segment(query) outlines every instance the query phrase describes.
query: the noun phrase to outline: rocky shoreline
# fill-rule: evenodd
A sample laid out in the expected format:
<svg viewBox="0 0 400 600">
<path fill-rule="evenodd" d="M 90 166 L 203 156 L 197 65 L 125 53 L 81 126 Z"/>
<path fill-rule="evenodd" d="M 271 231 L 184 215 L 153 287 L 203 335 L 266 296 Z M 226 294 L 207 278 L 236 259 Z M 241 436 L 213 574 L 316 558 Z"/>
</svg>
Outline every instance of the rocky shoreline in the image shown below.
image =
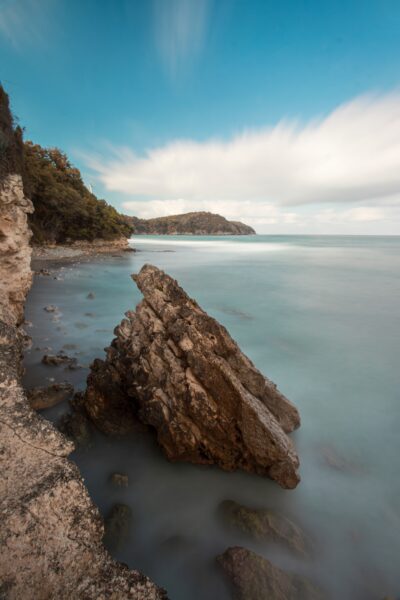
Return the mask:
<svg viewBox="0 0 400 600">
<path fill-rule="evenodd" d="M 219 465 L 225 470 L 242 469 L 271 477 L 284 487 L 294 487 L 298 482 L 298 458 L 287 434 L 300 424 L 296 408 L 252 364 L 243 354 L 224 328 L 200 309 L 169 276 L 148 264 L 135 279 L 145 298 L 135 311 L 131 311 L 116 330 L 117 336 L 108 351 L 106 363 L 94 361 L 85 396 L 76 393 L 71 405 L 72 411 L 63 421 L 58 430 L 34 411 L 64 400 L 73 394 L 72 386 L 57 384 L 26 393 L 21 386 L 22 365 L 21 361 L 26 335 L 22 329 L 24 300 L 31 283 L 28 213 L 31 207 L 23 194 L 21 181 L 14 175 L 1 190 L 0 239 L 2 282 L 0 301 L 0 431 L 1 435 L 0 526 L 0 594 L 10 600 L 26 597 L 27 592 L 37 600 L 58 598 L 166 600 L 166 593 L 141 573 L 115 561 L 104 547 L 103 540 L 110 546 L 125 534 L 126 520 L 131 518 L 130 507 L 122 504 L 115 505 L 106 518 L 106 527 L 86 488 L 78 469 L 68 458 L 81 434 L 81 424 L 89 415 L 96 425 L 110 433 L 121 433 L 121 416 L 127 430 L 149 424 L 157 430 L 159 442 L 169 459 Z M 246 600 L 320 599 L 322 593 L 305 579 L 279 569 L 266 559 L 243 547 L 227 548 L 218 559 L 218 564 L 227 576 L 234 596 Z M 307 557 L 310 544 L 304 533 L 295 523 L 269 509 L 253 509 L 227 499 L 218 509 L 221 519 L 232 529 L 247 535 L 251 539 L 264 539 L 282 545 L 295 554 Z M 97 256 L 98 251 L 86 246 L 47 249 L 39 253 L 43 261 L 76 259 Z M 113 485 L 127 486 L 127 475 L 113 474 Z M 124 250 L 124 246 L 115 246 L 107 251 Z M 55 308 L 49 304 L 45 309 L 50 313 Z"/>
<path fill-rule="evenodd" d="M 34 267 L 38 265 L 41 266 L 45 264 L 73 262 L 77 260 L 88 259 L 92 259 L 98 256 L 110 254 L 121 254 L 125 252 L 135 252 L 134 248 L 130 245 L 127 238 L 123 237 L 115 240 L 106 240 L 98 239 L 90 242 L 82 241 L 76 241 L 70 244 L 36 245 L 32 246 L 32 263 Z"/>
<path fill-rule="evenodd" d="M 12 600 L 30 597 L 39 600 L 79 598 L 161 600 L 166 598 L 165 592 L 140 573 L 114 561 L 103 546 L 104 525 L 98 510 L 91 500 L 78 470 L 67 458 L 75 446 L 30 407 L 21 383 L 23 346 L 26 335 L 21 327 L 24 301 L 31 283 L 29 232 L 27 217 L 32 205 L 24 196 L 21 177 L 17 175 L 8 175 L 2 184 L 0 191 L 0 270 L 0 437 L 1 441 L 0 518 L 0 596 Z"/>
</svg>

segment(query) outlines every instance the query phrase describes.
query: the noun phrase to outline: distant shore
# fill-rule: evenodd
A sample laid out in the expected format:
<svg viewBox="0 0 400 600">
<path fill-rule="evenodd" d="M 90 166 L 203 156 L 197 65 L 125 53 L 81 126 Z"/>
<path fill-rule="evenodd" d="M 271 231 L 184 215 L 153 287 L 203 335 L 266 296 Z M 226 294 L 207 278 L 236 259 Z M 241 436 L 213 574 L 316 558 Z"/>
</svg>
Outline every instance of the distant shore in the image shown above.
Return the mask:
<svg viewBox="0 0 400 600">
<path fill-rule="evenodd" d="M 129 243 L 127 238 L 120 238 L 110 241 L 98 239 L 91 242 L 85 241 L 77 241 L 70 244 L 59 244 L 39 246 L 35 245 L 32 248 L 32 264 L 41 265 L 60 262 L 72 262 L 78 259 L 91 258 L 102 255 L 111 254 L 120 254 L 126 252 L 133 252 L 135 251 Z"/>
</svg>

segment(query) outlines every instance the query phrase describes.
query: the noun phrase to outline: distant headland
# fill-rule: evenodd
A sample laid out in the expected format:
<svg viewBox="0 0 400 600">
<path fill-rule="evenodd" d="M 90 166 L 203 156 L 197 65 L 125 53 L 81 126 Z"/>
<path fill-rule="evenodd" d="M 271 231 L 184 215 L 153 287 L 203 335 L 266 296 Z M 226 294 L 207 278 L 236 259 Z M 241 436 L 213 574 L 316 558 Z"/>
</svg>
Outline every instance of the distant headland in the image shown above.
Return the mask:
<svg viewBox="0 0 400 600">
<path fill-rule="evenodd" d="M 142 219 L 135 217 L 126 217 L 127 221 L 131 226 L 135 235 L 147 234 L 162 235 L 251 235 L 256 233 L 253 228 L 239 221 L 230 221 L 221 215 L 202 211 L 204 212 L 195 212 L 149 219 Z"/>
</svg>

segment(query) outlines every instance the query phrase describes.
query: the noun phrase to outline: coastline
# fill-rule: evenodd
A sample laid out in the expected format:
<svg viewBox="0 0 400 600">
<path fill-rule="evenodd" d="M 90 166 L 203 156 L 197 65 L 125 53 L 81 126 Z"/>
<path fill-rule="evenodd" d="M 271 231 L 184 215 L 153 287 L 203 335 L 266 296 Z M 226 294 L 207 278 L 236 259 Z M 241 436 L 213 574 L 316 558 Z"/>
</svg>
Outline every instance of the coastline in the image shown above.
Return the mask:
<svg viewBox="0 0 400 600">
<path fill-rule="evenodd" d="M 27 214 L 33 209 L 31 203 L 24 195 L 22 180 L 19 175 L 8 175 L 0 189 L 0 248 L 3 259 L 0 264 L 1 281 L 0 296 L 0 427 L 2 439 L 2 477 L 0 481 L 0 506 L 2 516 L 0 530 L 2 560 L 0 562 L 0 596 L 12 600 L 30 595 L 40 600 L 51 598 L 129 598 L 137 600 L 160 600 L 166 598 L 165 592 L 140 572 L 114 560 L 103 545 L 104 525 L 98 509 L 92 501 L 81 474 L 69 457 L 75 446 L 49 422 L 31 408 L 22 384 L 23 366 L 23 353 L 29 338 L 20 326 L 24 321 L 24 304 L 32 282 L 30 236 Z M 89 248 L 81 248 L 77 251 L 90 256 Z"/>
<path fill-rule="evenodd" d="M 41 246 L 35 245 L 32 246 L 32 261 L 48 260 L 55 261 L 60 260 L 80 258 L 80 257 L 123 252 L 133 252 L 135 251 L 129 243 L 128 238 L 123 237 L 112 240 L 97 239 L 92 241 L 78 241 L 68 244 L 63 244 L 45 245 Z"/>
</svg>

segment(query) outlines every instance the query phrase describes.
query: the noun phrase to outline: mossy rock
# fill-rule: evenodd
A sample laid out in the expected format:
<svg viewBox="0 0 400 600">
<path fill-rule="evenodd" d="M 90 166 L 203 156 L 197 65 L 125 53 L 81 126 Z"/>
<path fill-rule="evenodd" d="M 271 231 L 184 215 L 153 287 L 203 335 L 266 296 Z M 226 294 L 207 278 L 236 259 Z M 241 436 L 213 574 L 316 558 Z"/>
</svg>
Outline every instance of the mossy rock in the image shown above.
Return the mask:
<svg viewBox="0 0 400 600">
<path fill-rule="evenodd" d="M 236 529 L 254 539 L 258 541 L 271 541 L 285 546 L 293 552 L 301 556 L 307 556 L 309 553 L 309 543 L 303 531 L 294 523 L 286 517 L 270 509 L 257 509 L 249 508 L 231 500 L 226 500 L 220 504 L 218 511 L 225 523 L 229 526 Z"/>
<path fill-rule="evenodd" d="M 323 592 L 307 579 L 299 575 L 281 570 L 266 559 L 247 549 L 240 547 L 229 548 L 221 555 L 217 557 L 217 561 L 230 582 L 235 600 L 327 600 L 327 596 Z"/>
</svg>

